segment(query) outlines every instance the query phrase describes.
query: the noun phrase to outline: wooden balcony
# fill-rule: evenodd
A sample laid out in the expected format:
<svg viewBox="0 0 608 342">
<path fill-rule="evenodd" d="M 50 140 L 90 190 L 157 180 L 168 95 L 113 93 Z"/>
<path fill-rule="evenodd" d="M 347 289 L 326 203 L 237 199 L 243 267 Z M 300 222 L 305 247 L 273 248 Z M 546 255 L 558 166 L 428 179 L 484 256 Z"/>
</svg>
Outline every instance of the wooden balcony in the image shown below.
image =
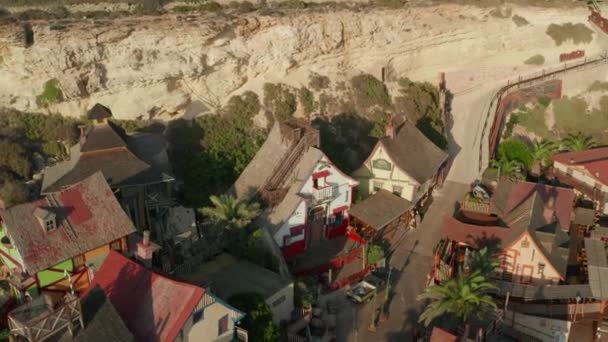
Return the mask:
<svg viewBox="0 0 608 342">
<path fill-rule="evenodd" d="M 248 334 L 247 330 L 237 326 L 235 329 L 234 341 L 239 342 L 248 342 Z"/>
<path fill-rule="evenodd" d="M 44 295 L 39 297 L 18 307 L 9 313 L 8 318 L 8 322 L 11 338 L 22 338 L 30 342 L 39 341 L 43 341 L 60 331 L 67 328 L 71 335 L 73 332 L 73 323 L 79 320 L 81 327 L 84 327 L 81 305 L 78 296 L 66 294 L 63 303 L 59 304 L 55 307 L 51 300 L 45 300 Z"/>
</svg>

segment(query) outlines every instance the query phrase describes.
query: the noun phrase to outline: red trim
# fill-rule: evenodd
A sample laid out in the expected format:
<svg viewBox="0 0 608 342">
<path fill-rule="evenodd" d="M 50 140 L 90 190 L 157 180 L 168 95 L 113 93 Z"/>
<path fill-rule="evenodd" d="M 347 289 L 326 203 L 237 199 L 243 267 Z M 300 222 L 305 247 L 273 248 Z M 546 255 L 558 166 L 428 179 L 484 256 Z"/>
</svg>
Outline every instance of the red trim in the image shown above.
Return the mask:
<svg viewBox="0 0 608 342">
<path fill-rule="evenodd" d="M 313 180 L 320 179 L 318 178 L 328 177 L 330 174 L 329 170 L 324 170 L 322 171 L 316 172 L 312 174 Z"/>
<path fill-rule="evenodd" d="M 349 209 L 349 206 L 347 205 L 343 205 L 345 206 L 341 206 L 337 208 L 333 209 L 333 214 L 334 214 L 345 211 L 345 210 Z"/>
<path fill-rule="evenodd" d="M 9 260 L 13 263 L 17 265 L 23 270 L 25 270 L 24 269 L 23 265 L 14 259 L 9 255 L 7 253 L 0 249 L 0 254 L 7 258 Z"/>
</svg>

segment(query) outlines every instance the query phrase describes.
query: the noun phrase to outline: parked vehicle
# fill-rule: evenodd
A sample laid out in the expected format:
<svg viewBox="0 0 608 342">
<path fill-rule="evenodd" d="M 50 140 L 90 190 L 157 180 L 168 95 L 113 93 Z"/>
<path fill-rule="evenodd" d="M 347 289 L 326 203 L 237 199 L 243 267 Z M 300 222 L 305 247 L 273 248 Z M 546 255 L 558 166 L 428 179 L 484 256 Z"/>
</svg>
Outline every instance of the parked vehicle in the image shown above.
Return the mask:
<svg viewBox="0 0 608 342">
<path fill-rule="evenodd" d="M 365 280 L 363 280 L 356 284 L 350 289 L 346 293 L 348 298 L 355 303 L 359 304 L 363 303 L 368 302 L 375 296 L 377 292 L 377 288 L 373 285 Z"/>
</svg>

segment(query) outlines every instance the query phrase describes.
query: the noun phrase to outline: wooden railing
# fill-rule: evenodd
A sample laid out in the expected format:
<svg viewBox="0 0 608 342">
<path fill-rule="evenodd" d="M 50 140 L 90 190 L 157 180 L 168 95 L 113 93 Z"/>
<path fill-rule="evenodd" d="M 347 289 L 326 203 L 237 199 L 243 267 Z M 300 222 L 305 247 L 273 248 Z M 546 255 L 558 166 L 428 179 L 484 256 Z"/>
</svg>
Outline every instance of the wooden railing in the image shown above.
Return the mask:
<svg viewBox="0 0 608 342">
<path fill-rule="evenodd" d="M 313 200 L 316 202 L 321 202 L 333 199 L 337 191 L 333 191 L 336 190 L 334 186 L 329 186 L 319 189 L 313 188 Z"/>
<path fill-rule="evenodd" d="M 248 342 L 248 332 L 244 329 L 240 327 L 236 327 L 235 332 L 235 341 L 242 342 Z"/>
</svg>

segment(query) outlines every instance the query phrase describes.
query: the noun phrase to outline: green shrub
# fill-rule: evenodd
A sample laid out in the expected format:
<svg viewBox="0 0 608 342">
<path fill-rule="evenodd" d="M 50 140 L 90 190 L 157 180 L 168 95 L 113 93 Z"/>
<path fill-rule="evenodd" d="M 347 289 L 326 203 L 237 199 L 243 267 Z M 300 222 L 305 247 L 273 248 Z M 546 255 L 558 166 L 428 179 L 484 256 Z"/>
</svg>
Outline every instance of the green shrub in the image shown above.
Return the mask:
<svg viewBox="0 0 608 342">
<path fill-rule="evenodd" d="M 524 61 L 524 64 L 529 65 L 543 65 L 545 61 L 545 59 L 543 55 L 538 54 L 531 57 Z"/>
<path fill-rule="evenodd" d="M 0 167 L 11 172 L 22 179 L 28 179 L 31 173 L 32 166 L 27 156 L 27 151 L 21 146 L 15 143 L 4 141 L 0 141 Z"/>
<path fill-rule="evenodd" d="M 315 73 L 313 73 L 309 75 L 309 87 L 316 91 L 320 91 L 328 88 L 330 84 L 330 80 L 327 76 L 323 76 Z"/>
<path fill-rule="evenodd" d="M 367 109 L 374 106 L 379 106 L 383 108 L 389 108 L 391 105 L 391 99 L 387 89 L 383 82 L 368 74 L 363 74 L 354 77 L 351 79 L 351 83 L 356 101 L 361 108 Z"/>
<path fill-rule="evenodd" d="M 495 8 L 490 11 L 490 15 L 493 17 L 502 19 L 506 19 L 511 17 L 512 13 L 512 9 L 510 8 L 503 9 L 499 8 Z"/>
<path fill-rule="evenodd" d="M 529 25 L 529 23 L 525 18 L 518 15 L 513 15 L 512 20 L 518 27 Z"/>
<path fill-rule="evenodd" d="M 514 138 L 509 139 L 504 141 L 500 144 L 498 151 L 498 159 L 509 161 L 515 161 L 520 163 L 529 170 L 531 168 L 533 161 L 532 148 L 522 141 Z"/>
<path fill-rule="evenodd" d="M 407 2 L 406 0 L 377 0 L 377 3 L 381 6 L 392 8 L 400 8 L 404 6 Z"/>
<path fill-rule="evenodd" d="M 575 24 L 570 23 L 566 23 L 561 25 L 554 24 L 550 24 L 547 29 L 546 33 L 554 40 L 557 46 L 559 46 L 563 43 L 571 40 L 575 44 L 586 43 L 590 43 L 593 39 L 593 35 L 594 31 L 588 28 L 585 24 L 581 23 Z"/>
<path fill-rule="evenodd" d="M 52 79 L 45 82 L 43 92 L 37 97 L 36 102 L 39 107 L 45 107 L 50 104 L 59 102 L 63 100 L 63 94 L 60 88 L 60 82 L 56 79 Z"/>
<path fill-rule="evenodd" d="M 286 8 L 293 9 L 304 9 L 308 7 L 308 4 L 305 2 L 301 0 L 287 0 L 283 2 L 280 5 Z"/>
<path fill-rule="evenodd" d="M 383 248 L 381 246 L 377 245 L 370 245 L 367 250 L 367 263 L 370 264 L 374 264 L 379 261 L 385 257 L 385 253 Z"/>
<path fill-rule="evenodd" d="M 223 110 L 225 112 L 229 115 L 234 115 L 250 119 L 259 113 L 261 107 L 260 105 L 259 98 L 257 94 L 251 91 L 247 91 L 240 95 L 231 97 L 226 105 Z"/>
<path fill-rule="evenodd" d="M 311 115 L 311 114 L 314 110 L 315 105 L 314 102 L 314 96 L 312 92 L 307 88 L 303 87 L 299 89 L 298 94 L 299 99 L 301 104 L 302 104 L 304 113 L 307 117 Z"/>
<path fill-rule="evenodd" d="M 247 313 L 240 325 L 248 332 L 248 336 L 251 341 L 268 342 L 275 342 L 279 340 L 279 331 L 277 327 L 273 322 L 273 315 L 270 307 L 266 304 L 263 295 L 256 293 L 239 293 L 229 298 L 228 303 L 232 306 L 242 311 Z"/>
<path fill-rule="evenodd" d="M 313 304 L 314 299 L 312 286 L 308 285 L 315 282 L 315 278 L 311 279 L 311 276 L 306 278 L 301 278 L 296 280 L 294 288 L 294 305 L 298 308 L 311 308 Z"/>
<path fill-rule="evenodd" d="M 537 102 L 543 106 L 544 107 L 548 107 L 551 102 L 551 98 L 550 98 L 547 96 L 543 95 L 538 97 Z"/>
<path fill-rule="evenodd" d="M 518 122 L 519 124 L 519 118 L 517 114 L 516 113 L 512 113 L 510 116 L 509 120 L 506 125 L 505 132 L 505 137 L 511 137 L 514 127 Z"/>
<path fill-rule="evenodd" d="M 0 175 L 0 199 L 6 207 L 9 207 L 18 204 L 26 202 L 28 200 L 29 194 L 27 188 L 23 183 L 16 180 L 12 178 Z"/>
<path fill-rule="evenodd" d="M 273 114 L 274 118 L 281 121 L 288 119 L 292 117 L 297 108 L 297 102 L 296 97 L 285 84 L 281 84 L 264 83 L 264 103 L 266 110 Z"/>
<path fill-rule="evenodd" d="M 597 81 L 596 79 L 590 86 L 589 85 L 588 91 L 592 92 L 597 91 L 608 91 L 608 82 Z"/>
<path fill-rule="evenodd" d="M 47 142 L 43 143 L 42 147 L 42 151 L 45 155 L 53 157 L 59 157 L 63 155 L 64 153 L 62 144 L 56 141 L 49 141 L 51 142 Z"/>
</svg>

